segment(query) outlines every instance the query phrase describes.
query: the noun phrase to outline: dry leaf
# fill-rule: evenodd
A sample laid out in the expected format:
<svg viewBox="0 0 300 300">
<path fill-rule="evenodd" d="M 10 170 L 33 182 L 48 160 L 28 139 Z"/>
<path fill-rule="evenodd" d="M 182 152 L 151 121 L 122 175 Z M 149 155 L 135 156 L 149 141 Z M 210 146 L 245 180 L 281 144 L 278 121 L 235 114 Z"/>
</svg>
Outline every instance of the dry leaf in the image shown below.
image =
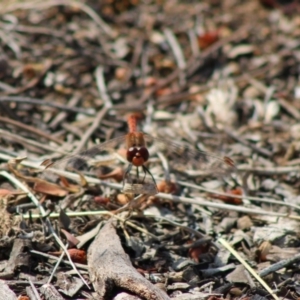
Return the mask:
<svg viewBox="0 0 300 300">
<path fill-rule="evenodd" d="M 178 191 L 178 187 L 177 186 L 174 182 L 162 180 L 162 181 L 157 184 L 157 188 L 159 192 L 164 193 L 170 194 L 174 194 Z"/>
<path fill-rule="evenodd" d="M 217 31 L 210 31 L 212 32 L 207 32 L 203 34 L 198 37 L 198 42 L 199 46 L 201 49 L 205 49 L 209 47 L 211 45 L 217 41 L 218 41 L 219 37 L 219 32 Z"/>
<path fill-rule="evenodd" d="M 100 179 L 113 179 L 119 182 L 123 181 L 124 175 L 124 170 L 122 168 L 118 167 L 119 168 L 116 168 L 112 171 L 106 174 L 99 174 L 98 177 Z"/>
<path fill-rule="evenodd" d="M 124 205 L 128 203 L 129 201 L 128 197 L 126 195 L 122 194 L 118 194 L 116 199 L 117 201 L 117 203 L 121 204 L 119 205 Z"/>
<path fill-rule="evenodd" d="M 72 248 L 67 250 L 73 262 L 78 263 L 85 264 L 87 261 L 87 256 L 85 251 L 84 250 L 76 249 Z M 54 252 L 49 252 L 50 255 L 53 255 L 59 257 L 62 253 L 62 251 L 56 251 Z"/>
<path fill-rule="evenodd" d="M 63 209 L 61 209 L 59 215 L 59 220 L 62 226 L 66 229 L 68 229 L 71 223 L 70 217 L 65 213 Z"/>
<path fill-rule="evenodd" d="M 67 195 L 68 193 L 68 191 L 55 184 L 47 182 L 48 181 L 38 180 L 39 181 L 35 182 L 33 189 L 37 192 L 39 192 L 45 194 L 59 197 L 63 197 Z"/>
<path fill-rule="evenodd" d="M 69 189 L 67 190 L 73 193 L 79 193 L 81 189 L 81 187 L 75 184 L 71 184 L 67 179 L 67 178 L 63 176 L 59 176 L 60 180 L 65 188 Z"/>
<path fill-rule="evenodd" d="M 13 164 L 9 164 L 9 169 L 17 178 L 21 178 L 23 180 L 28 183 L 34 183 L 34 185 L 33 189 L 38 192 L 44 193 L 44 194 L 62 197 L 66 196 L 68 193 L 68 191 L 62 188 L 57 185 L 35 177 L 28 176 L 24 176 L 24 175 L 13 168 Z"/>
<path fill-rule="evenodd" d="M 27 296 L 20 296 L 16 299 L 19 300 L 29 300 L 31 299 Z"/>
<path fill-rule="evenodd" d="M 242 230 L 246 230 L 251 228 L 253 225 L 253 223 L 249 216 L 246 215 L 242 217 L 237 220 L 237 228 Z"/>
<path fill-rule="evenodd" d="M 166 88 L 162 88 L 157 90 L 155 93 L 155 94 L 157 97 L 162 96 L 166 96 L 172 94 L 173 90 L 171 88 L 167 87 Z"/>
<path fill-rule="evenodd" d="M 243 202 L 241 198 L 237 198 L 224 195 L 214 194 L 210 193 L 209 195 L 214 198 L 218 199 L 225 202 L 226 203 L 230 204 L 239 205 L 243 204 Z M 238 188 L 234 189 L 231 190 L 225 192 L 232 195 L 242 196 L 243 192 L 242 193 L 242 189 Z"/>
<path fill-rule="evenodd" d="M 84 264 L 88 263 L 87 262 L 87 256 L 85 251 L 84 250 L 76 249 L 68 249 L 68 253 L 69 253 L 71 258 L 73 262 Z"/>
<path fill-rule="evenodd" d="M 100 205 L 107 205 L 110 201 L 111 200 L 107 197 L 99 196 L 95 196 L 94 198 L 94 202 Z"/>
<path fill-rule="evenodd" d="M 61 229 L 61 232 L 63 232 L 67 239 L 70 247 L 73 247 L 77 245 L 80 241 L 70 233 L 64 229 Z"/>
<path fill-rule="evenodd" d="M 51 255 L 59 257 L 62 253 L 61 249 L 60 251 L 48 252 L 49 255 Z"/>
<path fill-rule="evenodd" d="M 10 195 L 14 195 L 18 196 L 19 195 L 26 195 L 26 193 L 21 191 L 20 192 L 7 190 L 8 189 L 0 189 L 0 198 L 3 197 Z"/>
<path fill-rule="evenodd" d="M 247 284 L 249 280 L 247 275 L 246 272 L 245 267 L 242 265 L 237 265 L 235 269 L 230 273 L 226 276 L 226 279 L 230 282 L 234 282 L 234 283 L 238 282 L 241 283 L 245 283 Z"/>
<path fill-rule="evenodd" d="M 257 252 L 258 256 L 258 260 L 259 262 L 263 262 L 267 261 L 267 256 L 269 253 L 272 247 L 272 244 L 268 241 L 264 241 L 259 247 Z"/>
<path fill-rule="evenodd" d="M 121 80 L 119 81 L 123 81 L 127 78 L 129 71 L 127 68 L 122 67 L 118 67 L 117 69 L 116 67 L 115 74 L 116 79 Z"/>
<path fill-rule="evenodd" d="M 198 263 L 199 261 L 199 256 L 202 254 L 207 253 L 209 245 L 208 244 L 204 244 L 197 247 L 194 247 L 189 249 L 189 255 L 194 261 Z"/>
</svg>

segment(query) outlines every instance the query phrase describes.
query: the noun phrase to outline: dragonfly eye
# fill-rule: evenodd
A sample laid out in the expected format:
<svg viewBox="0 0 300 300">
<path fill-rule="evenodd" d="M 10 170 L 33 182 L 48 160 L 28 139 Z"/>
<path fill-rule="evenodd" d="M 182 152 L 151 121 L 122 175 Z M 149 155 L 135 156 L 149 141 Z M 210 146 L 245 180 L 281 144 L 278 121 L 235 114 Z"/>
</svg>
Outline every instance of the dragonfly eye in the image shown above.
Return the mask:
<svg viewBox="0 0 300 300">
<path fill-rule="evenodd" d="M 136 155 L 138 151 L 139 150 L 135 147 L 130 147 L 127 151 L 127 158 L 128 162 L 132 162 L 133 159 Z"/>
<path fill-rule="evenodd" d="M 146 147 L 140 147 L 138 150 L 139 153 L 142 158 L 143 158 L 144 162 L 148 161 L 149 157 L 149 153 Z"/>
</svg>

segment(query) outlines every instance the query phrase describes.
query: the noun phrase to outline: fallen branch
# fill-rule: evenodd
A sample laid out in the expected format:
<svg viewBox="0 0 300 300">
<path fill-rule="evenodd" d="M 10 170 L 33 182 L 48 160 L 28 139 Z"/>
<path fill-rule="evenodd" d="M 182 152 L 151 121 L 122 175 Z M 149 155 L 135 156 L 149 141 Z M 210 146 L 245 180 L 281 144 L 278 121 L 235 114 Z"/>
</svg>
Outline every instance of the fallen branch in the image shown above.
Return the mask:
<svg viewBox="0 0 300 300">
<path fill-rule="evenodd" d="M 128 291 L 144 299 L 151 300 L 169 299 L 169 297 L 161 290 L 152 284 L 133 268 L 128 256 L 124 251 L 122 247 L 114 226 L 115 222 L 111 218 L 100 231 L 89 249 L 88 256 L 88 263 L 90 278 L 95 290 L 101 299 L 112 299 L 112 295 L 118 290 L 123 290 Z"/>
</svg>

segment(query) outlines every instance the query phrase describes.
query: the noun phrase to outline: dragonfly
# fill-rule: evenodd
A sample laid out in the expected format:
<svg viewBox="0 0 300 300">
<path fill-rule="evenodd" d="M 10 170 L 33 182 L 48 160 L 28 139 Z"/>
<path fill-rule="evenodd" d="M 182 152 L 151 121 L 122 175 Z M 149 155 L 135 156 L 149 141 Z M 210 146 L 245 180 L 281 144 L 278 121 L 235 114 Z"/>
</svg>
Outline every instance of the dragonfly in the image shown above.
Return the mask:
<svg viewBox="0 0 300 300">
<path fill-rule="evenodd" d="M 109 152 L 116 152 L 116 148 L 121 144 L 125 144 L 126 158 L 128 165 L 123 177 L 123 191 L 127 179 L 126 189 L 135 194 L 143 193 L 146 189 L 148 194 L 155 194 L 158 192 L 155 180 L 147 166 L 150 156 L 148 145 L 154 145 L 157 150 L 164 152 L 169 159 L 186 166 L 190 163 L 203 171 L 208 170 L 214 174 L 223 175 L 230 173 L 236 168 L 232 159 L 226 156 L 222 157 L 204 151 L 192 149 L 188 146 L 175 143 L 162 138 L 155 137 L 137 130 L 137 124 L 138 120 L 137 115 L 133 114 L 128 117 L 127 121 L 129 132 L 125 135 L 111 139 L 105 142 L 90 148 L 78 154 L 68 155 L 54 163 L 50 160 L 46 160 L 41 164 L 47 168 L 55 168 L 64 169 L 71 167 L 72 169 L 81 170 L 82 166 L 89 167 L 97 166 L 97 157 Z M 133 167 L 137 168 L 135 176 L 130 175 Z M 140 176 L 139 169 L 142 169 L 144 176 Z M 151 179 L 151 183 L 146 178 L 147 173 Z"/>
</svg>

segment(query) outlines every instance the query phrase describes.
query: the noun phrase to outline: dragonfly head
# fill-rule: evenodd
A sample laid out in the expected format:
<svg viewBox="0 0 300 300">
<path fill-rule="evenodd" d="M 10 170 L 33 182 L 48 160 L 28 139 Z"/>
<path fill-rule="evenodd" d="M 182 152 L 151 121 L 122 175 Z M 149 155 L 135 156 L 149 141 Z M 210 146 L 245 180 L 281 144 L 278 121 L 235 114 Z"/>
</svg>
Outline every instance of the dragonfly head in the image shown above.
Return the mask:
<svg viewBox="0 0 300 300">
<path fill-rule="evenodd" d="M 135 166 L 142 166 L 149 158 L 149 153 L 146 147 L 130 147 L 127 151 L 127 160 Z"/>
</svg>

